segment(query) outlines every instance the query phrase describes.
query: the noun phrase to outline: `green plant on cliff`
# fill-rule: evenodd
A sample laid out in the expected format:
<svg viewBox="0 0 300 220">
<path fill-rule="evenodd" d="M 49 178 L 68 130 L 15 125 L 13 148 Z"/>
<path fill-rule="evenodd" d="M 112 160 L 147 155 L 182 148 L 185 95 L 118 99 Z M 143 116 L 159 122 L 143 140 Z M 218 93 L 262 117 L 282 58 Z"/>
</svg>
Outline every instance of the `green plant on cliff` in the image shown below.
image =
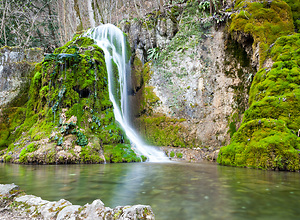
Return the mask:
<svg viewBox="0 0 300 220">
<path fill-rule="evenodd" d="M 165 47 L 160 50 L 160 55 L 157 60 L 157 65 L 164 65 L 168 61 L 172 60 L 174 54 L 179 53 L 184 54 L 186 50 L 190 48 L 194 48 L 198 45 L 206 38 L 209 33 L 209 29 L 213 24 L 211 19 L 207 19 L 208 14 L 199 9 L 199 2 L 194 0 L 192 1 L 188 1 L 185 7 L 184 7 L 180 16 L 181 20 L 178 24 L 178 31 L 169 43 Z M 204 18 L 200 20 L 199 18 Z"/>
<path fill-rule="evenodd" d="M 271 69 L 261 69 L 255 76 L 251 87 L 249 100 L 250 106 L 245 112 L 242 124 L 240 128 L 232 137 L 231 144 L 221 149 L 218 159 L 218 164 L 267 169 L 274 169 L 295 171 L 300 169 L 300 162 L 298 149 L 300 148 L 299 127 L 300 129 L 300 116 L 299 112 L 300 106 L 300 50 L 300 34 L 280 37 L 271 48 L 270 55 L 274 63 Z"/>
<path fill-rule="evenodd" d="M 150 48 L 147 52 L 147 60 L 149 61 L 153 60 L 153 61 L 158 59 L 160 54 L 160 48 L 156 47 L 157 48 Z"/>
</svg>

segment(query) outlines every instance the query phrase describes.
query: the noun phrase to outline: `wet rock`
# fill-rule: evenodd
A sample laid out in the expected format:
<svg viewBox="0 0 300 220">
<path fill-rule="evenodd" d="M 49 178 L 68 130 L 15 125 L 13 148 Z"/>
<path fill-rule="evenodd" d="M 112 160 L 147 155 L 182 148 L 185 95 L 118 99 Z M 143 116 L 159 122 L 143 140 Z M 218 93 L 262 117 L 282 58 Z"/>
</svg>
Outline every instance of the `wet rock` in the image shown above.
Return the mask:
<svg viewBox="0 0 300 220">
<path fill-rule="evenodd" d="M 3 197 L 7 197 L 11 196 L 11 193 L 9 193 L 13 190 L 19 190 L 19 186 L 18 186 L 13 183 L 11 184 L 0 184 L 0 198 Z"/>
<path fill-rule="evenodd" d="M 34 206 L 47 204 L 49 202 L 45 200 L 43 200 L 39 197 L 38 197 L 31 195 L 24 195 L 26 196 L 22 196 L 15 199 L 15 201 L 21 203 L 25 203 L 30 206 Z"/>
<path fill-rule="evenodd" d="M 160 149 L 164 151 L 169 158 L 174 161 L 182 161 L 193 162 L 210 161 L 215 162 L 217 159 L 219 151 L 219 149 L 211 148 L 200 148 L 200 147 L 192 149 L 187 148 L 171 147 L 161 147 Z"/>
<path fill-rule="evenodd" d="M 81 206 L 77 205 L 70 205 L 72 206 L 68 206 L 62 209 L 59 213 L 57 217 L 57 220 L 72 219 L 76 219 L 76 212 L 78 212 L 78 211 Z"/>
<path fill-rule="evenodd" d="M 79 218 L 82 219 L 84 218 L 89 219 L 96 219 L 100 217 L 104 218 L 106 212 L 113 210 L 107 207 L 105 207 L 103 202 L 99 199 L 96 200 L 94 200 L 92 204 L 87 204 L 83 206 L 83 210 L 80 213 Z"/>
<path fill-rule="evenodd" d="M 45 200 L 33 195 L 25 195 L 17 196 L 16 194 L 12 194 L 13 190 L 20 189 L 16 184 L 8 184 L 4 185 L 0 184 L 0 205 L 2 206 L 8 198 L 12 197 L 13 200 L 10 207 L 5 208 L 6 213 L 0 212 L 0 219 L 14 219 L 18 218 L 27 219 L 54 219 L 58 220 L 69 219 L 89 219 L 93 220 L 102 219 L 112 219 L 116 220 L 118 219 L 127 220 L 136 219 L 154 220 L 154 214 L 151 207 L 143 205 L 123 206 L 119 206 L 113 209 L 108 207 L 105 207 L 103 202 L 99 198 L 91 203 L 83 206 L 77 205 L 73 205 L 69 201 L 62 199 L 61 200 L 52 202 Z"/>
</svg>

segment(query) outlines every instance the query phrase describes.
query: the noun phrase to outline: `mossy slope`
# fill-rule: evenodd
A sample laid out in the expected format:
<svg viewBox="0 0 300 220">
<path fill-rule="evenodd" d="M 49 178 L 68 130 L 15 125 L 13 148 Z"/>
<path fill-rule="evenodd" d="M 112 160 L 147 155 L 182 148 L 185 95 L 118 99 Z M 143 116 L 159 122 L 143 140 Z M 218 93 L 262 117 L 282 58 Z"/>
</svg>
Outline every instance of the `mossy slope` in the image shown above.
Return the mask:
<svg viewBox="0 0 300 220">
<path fill-rule="evenodd" d="M 42 62 L 36 65 L 29 92 L 29 100 L 24 106 L 7 108 L 4 112 L 8 121 L 3 121 L 0 125 L 1 132 L 0 141 L 4 145 L 9 146 L 7 150 L 2 152 L 6 161 L 25 163 L 71 163 L 84 162 L 88 163 L 113 162 L 131 162 L 140 160 L 130 148 L 129 144 L 114 118 L 112 103 L 109 99 L 107 75 L 103 52 L 91 39 L 77 36 L 61 48 L 56 49 L 54 53 L 46 56 Z"/>
<path fill-rule="evenodd" d="M 299 153 L 300 145 L 299 131 L 300 125 L 300 63 L 300 34 L 295 34 L 290 36 L 283 36 L 277 40 L 270 50 L 270 55 L 274 63 L 271 69 L 262 69 L 257 73 L 251 86 L 249 99 L 250 107 L 245 113 L 242 125 L 238 131 L 234 135 L 231 141 L 231 144 L 221 149 L 218 159 L 218 163 L 225 165 L 260 168 L 263 169 L 275 169 L 295 171 L 300 169 Z"/>
</svg>

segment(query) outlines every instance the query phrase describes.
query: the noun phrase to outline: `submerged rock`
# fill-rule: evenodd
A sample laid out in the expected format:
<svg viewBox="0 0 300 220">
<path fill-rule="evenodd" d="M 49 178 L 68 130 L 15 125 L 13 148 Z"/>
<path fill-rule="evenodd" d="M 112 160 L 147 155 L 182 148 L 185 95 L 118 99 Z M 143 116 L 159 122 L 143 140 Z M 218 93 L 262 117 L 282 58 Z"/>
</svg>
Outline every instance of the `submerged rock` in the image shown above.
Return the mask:
<svg viewBox="0 0 300 220">
<path fill-rule="evenodd" d="M 199 147 L 191 149 L 189 148 L 169 147 L 160 147 L 161 150 L 165 152 L 168 157 L 173 161 L 179 161 L 194 162 L 198 162 L 207 161 L 216 162 L 218 156 L 219 150 L 215 148 L 212 147 L 208 148 L 203 147 L 201 148 Z"/>
<path fill-rule="evenodd" d="M 17 185 L 13 184 L 0 184 L 0 207 L 4 207 L 0 213 L 0 219 L 12 219 L 20 217 L 23 219 L 54 219 L 58 220 L 67 219 L 91 219 L 95 220 L 100 219 L 122 219 L 131 220 L 140 219 L 154 220 L 155 218 L 154 214 L 150 206 L 143 205 L 123 206 L 119 206 L 113 209 L 108 207 L 105 207 L 103 202 L 99 199 L 93 201 L 92 204 L 87 204 L 83 206 L 77 205 L 73 205 L 69 201 L 62 199 L 58 201 L 52 202 L 45 200 L 33 195 L 26 195 L 22 194 Z"/>
</svg>

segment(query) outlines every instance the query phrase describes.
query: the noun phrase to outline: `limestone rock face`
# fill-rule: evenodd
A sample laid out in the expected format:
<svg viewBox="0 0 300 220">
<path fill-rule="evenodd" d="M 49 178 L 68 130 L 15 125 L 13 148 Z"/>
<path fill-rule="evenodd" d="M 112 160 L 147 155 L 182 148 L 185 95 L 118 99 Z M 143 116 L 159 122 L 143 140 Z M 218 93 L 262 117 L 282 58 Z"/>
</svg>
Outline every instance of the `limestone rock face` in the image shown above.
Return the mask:
<svg viewBox="0 0 300 220">
<path fill-rule="evenodd" d="M 194 134 L 198 140 L 204 146 L 220 146 L 224 144 L 229 143 L 230 137 L 228 125 L 234 113 L 244 112 L 247 105 L 247 92 L 245 86 L 247 82 L 242 80 L 247 76 L 251 74 L 251 68 L 245 67 L 241 67 L 235 58 L 228 54 L 224 40 L 225 36 L 223 30 L 216 30 L 212 27 L 207 33 L 207 37 L 204 37 L 203 42 L 193 49 L 187 47 L 186 51 L 175 51 L 171 58 L 161 65 L 154 65 L 154 71 L 149 86 L 153 86 L 155 94 L 160 98 L 161 102 L 154 110 L 155 113 L 162 113 L 170 117 L 183 118 L 188 120 L 183 123 L 190 131 L 189 135 Z M 243 68 L 242 77 L 237 74 L 238 70 Z M 242 94 L 238 93 L 240 87 L 245 89 Z"/>
<path fill-rule="evenodd" d="M 221 26 L 215 26 L 213 18 L 201 18 L 202 14 L 194 14 L 188 15 L 193 9 L 192 5 L 183 10 L 183 18 L 195 19 L 190 22 L 181 21 L 177 24 L 174 20 L 160 17 L 154 27 L 144 34 L 142 30 L 146 29 L 145 22 L 135 21 L 124 22 L 123 30 L 127 32 L 136 57 L 143 61 L 152 60 L 150 80 L 146 82 L 146 90 L 153 89 L 152 97 L 156 96 L 160 101 L 151 107 L 151 112 L 156 115 L 163 115 L 173 119 L 184 119 L 179 124 L 187 129 L 181 129 L 180 133 L 183 134 L 184 144 L 168 143 L 164 141 L 163 146 L 171 146 L 205 147 L 209 146 L 218 148 L 229 143 L 231 137 L 240 125 L 243 113 L 248 108 L 248 93 L 256 68 L 251 57 L 251 51 L 247 51 L 244 47 L 238 44 L 235 38 L 227 34 L 225 28 Z M 152 139 L 154 129 L 151 123 L 143 126 L 144 122 L 158 116 L 147 115 L 148 119 L 142 121 L 139 127 L 144 137 L 150 141 L 161 139 L 161 134 Z M 149 103 L 149 99 L 143 101 Z M 144 116 L 143 112 L 138 114 Z M 158 145 L 162 143 L 151 143 Z"/>
<path fill-rule="evenodd" d="M 104 0 L 59 0 L 58 3 L 57 13 L 61 24 L 60 32 L 63 39 L 62 43 L 65 43 L 70 40 L 75 32 L 85 30 L 106 23 L 112 23 L 118 25 L 123 19 L 127 19 L 140 17 L 144 17 L 146 13 L 148 13 L 160 7 L 160 3 L 161 1 L 163 5 L 169 3 L 167 0 L 159 1 L 141 0 L 137 1 L 127 0 L 118 1 Z"/>
<path fill-rule="evenodd" d="M 178 24 L 169 17 L 158 17 L 157 20 L 157 24 L 153 24 L 148 21 L 140 20 L 124 20 L 120 22 L 120 27 L 122 31 L 128 34 L 129 41 L 133 54 L 136 54 L 139 59 L 143 62 L 147 62 L 147 53 L 149 49 L 152 49 L 157 47 L 160 48 L 166 47 L 166 46 L 174 36 L 178 30 Z"/>
<path fill-rule="evenodd" d="M 8 104 L 18 97 L 23 95 L 25 95 L 21 93 L 28 88 L 30 79 L 30 74 L 34 68 L 34 64 L 41 61 L 43 57 L 43 52 L 40 48 L 24 49 L 17 47 L 4 47 L 0 49 L 0 110 L 3 106 Z"/>
</svg>

